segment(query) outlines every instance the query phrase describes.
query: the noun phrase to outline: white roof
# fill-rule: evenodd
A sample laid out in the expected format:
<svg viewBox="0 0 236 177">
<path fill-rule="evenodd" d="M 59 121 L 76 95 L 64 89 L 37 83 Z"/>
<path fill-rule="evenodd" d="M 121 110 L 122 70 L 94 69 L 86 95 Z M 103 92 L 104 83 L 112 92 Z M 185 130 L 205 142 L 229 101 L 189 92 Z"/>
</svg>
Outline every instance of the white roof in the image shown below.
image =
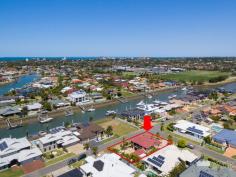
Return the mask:
<svg viewBox="0 0 236 177">
<path fill-rule="evenodd" d="M 157 169 L 161 171 L 161 175 L 166 175 L 181 161 L 178 159 L 184 160 L 182 161 L 192 162 L 196 159 L 199 158 L 188 150 L 181 150 L 174 145 L 170 145 L 166 147 L 145 158 L 143 159 L 144 161 L 152 166 L 156 167 Z M 164 162 L 162 166 L 160 167 L 152 163 L 147 160 L 149 158 L 158 157 L 158 155 L 160 155 L 164 157 Z"/>
<path fill-rule="evenodd" d="M 6 148 L 4 149 L 0 149 L 0 157 L 3 156 L 4 156 L 8 154 L 20 151 L 22 149 L 27 148 L 31 146 L 30 142 L 24 137 L 25 138 L 18 138 L 20 139 L 12 138 L 5 138 L 0 140 L 0 144 L 1 144 L 5 142 L 6 144 Z"/>
<path fill-rule="evenodd" d="M 45 136 L 38 139 L 42 144 L 45 144 L 56 141 L 60 141 L 61 142 L 63 146 L 65 146 L 69 145 L 73 143 L 79 142 L 79 140 L 73 133 L 73 132 L 66 130 L 67 131 L 63 130 L 60 130 L 59 132 L 51 134 L 46 134 Z"/>
<path fill-rule="evenodd" d="M 68 97 L 77 98 L 83 97 L 86 96 L 86 92 L 82 90 L 78 90 L 80 91 L 72 92 L 72 93 L 68 95 Z"/>
<path fill-rule="evenodd" d="M 42 153 L 37 147 L 29 149 L 24 149 L 26 148 L 30 148 L 31 146 L 30 142 L 25 138 L 15 139 L 17 138 L 7 138 L 0 140 L 0 144 L 1 143 L 5 142 L 7 148 L 3 149 L 5 150 L 0 151 L 0 167 L 3 166 L 10 164 L 11 161 L 15 159 L 16 161 L 17 159 L 19 163 L 20 162 L 27 160 L 32 159 L 35 157 L 41 156 L 42 154 Z"/>
<path fill-rule="evenodd" d="M 35 103 L 27 105 L 27 109 L 30 110 L 41 109 L 42 105 L 43 104 L 38 103 Z"/>
<path fill-rule="evenodd" d="M 135 171 L 136 170 L 132 168 L 123 162 L 119 160 L 120 158 L 118 155 L 114 154 L 105 154 L 95 159 L 92 157 L 88 157 L 85 159 L 88 163 L 85 164 L 80 167 L 82 171 L 83 171 L 86 173 L 92 173 L 92 176 L 95 177 L 133 177 L 133 175 L 132 175 Z M 103 169 L 102 171 L 98 171 L 97 169 L 93 167 L 94 162 L 98 160 L 101 160 L 104 164 Z"/>
<path fill-rule="evenodd" d="M 179 120 L 174 126 L 174 127 L 185 131 L 190 131 L 186 129 L 189 129 L 187 128 L 194 127 L 196 129 L 201 130 L 203 134 L 200 134 L 204 137 L 209 136 L 210 134 L 210 129 L 207 127 L 200 125 L 184 120 Z M 195 131 L 194 133 L 196 133 Z"/>
</svg>

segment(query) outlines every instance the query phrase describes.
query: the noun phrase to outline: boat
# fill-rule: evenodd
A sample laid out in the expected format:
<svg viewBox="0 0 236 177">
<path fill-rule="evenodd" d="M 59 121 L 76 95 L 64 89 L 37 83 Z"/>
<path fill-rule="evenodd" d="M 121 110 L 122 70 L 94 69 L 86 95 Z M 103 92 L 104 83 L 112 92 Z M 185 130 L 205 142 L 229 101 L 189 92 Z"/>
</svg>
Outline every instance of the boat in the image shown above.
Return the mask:
<svg viewBox="0 0 236 177">
<path fill-rule="evenodd" d="M 67 117 L 70 116 L 71 116 L 75 113 L 71 110 L 66 110 L 65 112 L 65 116 Z"/>
<path fill-rule="evenodd" d="M 180 90 L 185 91 L 188 89 L 185 87 L 184 87 Z"/>
<path fill-rule="evenodd" d="M 49 117 L 47 118 L 45 118 L 38 121 L 41 123 L 47 123 L 53 120 L 53 118 Z"/>
<path fill-rule="evenodd" d="M 38 119 L 40 123 L 47 123 L 53 120 L 53 118 L 49 117 L 48 116 L 47 111 L 43 111 L 43 113 L 42 111 L 40 115 L 39 113 Z"/>
<path fill-rule="evenodd" d="M 176 96 L 178 95 L 172 95 L 167 97 L 170 99 L 176 98 Z"/>
<path fill-rule="evenodd" d="M 108 112 L 107 110 L 105 115 L 108 116 L 116 114 L 116 111 L 112 110 L 108 110 Z"/>
<path fill-rule="evenodd" d="M 90 108 L 86 111 L 91 112 L 95 111 L 95 108 Z"/>
<path fill-rule="evenodd" d="M 38 134 L 40 136 L 44 136 L 48 133 L 45 131 L 39 131 Z"/>
<path fill-rule="evenodd" d="M 144 101 L 140 101 L 137 105 L 138 106 L 140 106 L 145 105 Z"/>
<path fill-rule="evenodd" d="M 152 95 L 148 95 L 148 98 L 151 99 L 152 97 Z"/>
</svg>

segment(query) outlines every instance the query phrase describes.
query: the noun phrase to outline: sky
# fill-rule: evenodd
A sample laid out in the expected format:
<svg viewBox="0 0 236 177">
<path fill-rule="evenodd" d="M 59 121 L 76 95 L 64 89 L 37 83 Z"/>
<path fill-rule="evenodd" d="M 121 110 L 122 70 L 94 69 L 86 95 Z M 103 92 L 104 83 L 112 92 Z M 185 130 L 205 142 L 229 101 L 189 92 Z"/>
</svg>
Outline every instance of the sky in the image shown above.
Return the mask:
<svg viewBox="0 0 236 177">
<path fill-rule="evenodd" d="M 203 56 L 236 56 L 236 0 L 0 0 L 0 57 L 39 56 L 131 56 L 164 57 Z"/>
</svg>

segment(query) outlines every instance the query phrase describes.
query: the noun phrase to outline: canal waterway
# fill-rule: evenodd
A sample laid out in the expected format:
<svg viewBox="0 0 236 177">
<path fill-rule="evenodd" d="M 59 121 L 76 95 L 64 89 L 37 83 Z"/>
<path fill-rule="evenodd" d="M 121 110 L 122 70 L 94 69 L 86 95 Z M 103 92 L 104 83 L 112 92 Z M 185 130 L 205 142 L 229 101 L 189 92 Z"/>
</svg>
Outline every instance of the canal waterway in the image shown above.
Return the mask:
<svg viewBox="0 0 236 177">
<path fill-rule="evenodd" d="M 12 89 L 21 88 L 28 84 L 29 84 L 38 79 L 40 76 L 36 74 L 33 74 L 29 75 L 24 75 L 20 77 L 15 81 L 11 83 L 0 86 L 0 96 L 5 94 L 11 90 Z"/>
<path fill-rule="evenodd" d="M 93 112 L 89 112 L 81 113 L 83 112 L 78 112 L 71 116 L 65 117 L 66 116 L 61 116 L 52 120 L 51 122 L 44 124 L 38 123 L 40 122 L 35 122 L 18 128 L 9 130 L 10 129 L 0 129 L 0 138 L 6 137 L 10 137 L 9 136 L 18 138 L 21 137 L 26 136 L 26 134 L 32 135 L 36 134 L 40 131 L 43 130 L 45 131 L 51 128 L 63 125 L 67 122 L 71 123 L 75 123 L 88 122 L 89 118 L 89 117 L 93 117 L 93 120 L 96 120 L 103 119 L 107 110 L 114 110 L 118 112 L 121 112 L 125 110 L 135 108 L 137 104 L 138 103 L 143 100 L 143 101 L 147 103 L 151 103 L 155 100 L 166 101 L 168 101 L 168 97 L 172 95 L 177 95 L 177 98 L 180 98 L 186 95 L 186 91 L 183 91 L 180 89 L 176 90 L 168 91 L 160 91 L 157 95 L 150 99 L 148 98 L 141 98 L 134 100 L 132 100 L 126 103 L 122 103 L 112 104 L 108 106 L 100 108 L 98 108 Z M 26 84 L 33 81 L 36 77 L 36 79 L 38 78 L 34 75 L 31 75 L 26 78 L 21 78 L 18 83 L 22 86 L 23 86 L 22 82 L 24 81 Z M 226 90 L 236 92 L 236 83 L 231 83 L 220 86 L 220 87 L 224 87 Z M 26 80 L 29 82 L 25 82 Z"/>
</svg>

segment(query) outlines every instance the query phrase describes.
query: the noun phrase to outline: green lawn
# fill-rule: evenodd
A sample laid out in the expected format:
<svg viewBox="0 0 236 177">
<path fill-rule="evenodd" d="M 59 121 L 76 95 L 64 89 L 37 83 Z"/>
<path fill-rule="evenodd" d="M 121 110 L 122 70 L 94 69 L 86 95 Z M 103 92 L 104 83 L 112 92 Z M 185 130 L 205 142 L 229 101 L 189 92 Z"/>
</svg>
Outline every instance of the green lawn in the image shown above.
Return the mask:
<svg viewBox="0 0 236 177">
<path fill-rule="evenodd" d="M 216 147 L 205 144 L 205 146 L 209 149 L 217 152 L 221 154 L 225 153 L 224 152 L 224 151 Z"/>
<path fill-rule="evenodd" d="M 198 82 L 208 82 L 210 78 L 211 79 L 220 76 L 229 76 L 230 74 L 229 72 L 211 71 L 191 70 L 193 71 L 189 71 L 177 73 L 164 74 L 159 76 L 161 79 L 166 80 L 170 80 L 184 82 L 193 82 L 191 81 Z"/>
<path fill-rule="evenodd" d="M 20 170 L 16 170 L 12 171 L 12 169 L 7 169 L 7 170 L 0 172 L 0 177 L 19 177 L 23 175 L 23 171 L 19 169 Z"/>
<path fill-rule="evenodd" d="M 81 161 L 78 161 L 74 163 L 71 165 L 69 166 L 73 168 L 78 168 L 86 162 L 83 160 L 79 160 Z"/>
<path fill-rule="evenodd" d="M 106 120 L 97 121 L 96 123 L 105 129 L 109 126 L 109 125 L 113 127 L 113 132 L 115 135 L 122 136 L 134 131 L 138 130 L 137 128 L 130 125 L 129 124 L 116 119 L 104 119 Z"/>
<path fill-rule="evenodd" d="M 56 163 L 60 161 L 62 161 L 71 157 L 75 156 L 75 154 L 73 153 L 68 153 L 63 155 L 62 155 L 54 158 L 45 162 L 46 166 L 48 166 Z"/>
</svg>

